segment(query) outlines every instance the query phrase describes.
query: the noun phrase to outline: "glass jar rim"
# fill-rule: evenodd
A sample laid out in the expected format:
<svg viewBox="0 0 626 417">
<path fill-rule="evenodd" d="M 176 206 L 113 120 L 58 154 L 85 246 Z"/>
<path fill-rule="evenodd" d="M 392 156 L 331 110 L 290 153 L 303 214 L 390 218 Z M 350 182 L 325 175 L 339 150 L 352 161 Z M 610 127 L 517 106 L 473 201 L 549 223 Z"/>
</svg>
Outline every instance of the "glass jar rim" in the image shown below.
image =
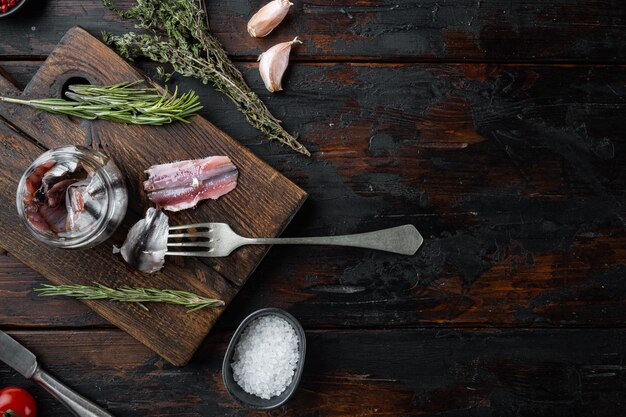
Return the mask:
<svg viewBox="0 0 626 417">
<path fill-rule="evenodd" d="M 29 231 L 39 240 L 52 246 L 64 248 L 79 248 L 87 246 L 105 232 L 115 204 L 111 204 L 113 180 L 107 171 L 99 168 L 108 167 L 120 172 L 109 156 L 90 148 L 76 145 L 67 145 L 49 149 L 34 160 L 24 172 L 18 185 L 16 196 L 16 203 L 18 214 Z M 51 231 L 45 232 L 38 229 L 26 218 L 24 199 L 27 178 L 36 168 L 49 161 L 57 162 L 66 158 L 74 158 L 94 169 L 94 176 L 102 181 L 107 203 L 104 211 L 93 225 L 86 230 L 78 233 L 74 236 L 62 236 Z"/>
</svg>

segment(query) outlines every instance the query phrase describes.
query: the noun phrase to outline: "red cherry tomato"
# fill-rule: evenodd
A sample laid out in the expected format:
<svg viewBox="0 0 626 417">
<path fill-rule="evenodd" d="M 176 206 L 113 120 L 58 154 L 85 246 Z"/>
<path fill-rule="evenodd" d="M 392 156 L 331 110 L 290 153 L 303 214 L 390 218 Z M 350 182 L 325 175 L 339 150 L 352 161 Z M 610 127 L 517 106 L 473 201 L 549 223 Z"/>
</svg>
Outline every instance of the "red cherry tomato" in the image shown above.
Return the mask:
<svg viewBox="0 0 626 417">
<path fill-rule="evenodd" d="M 32 395 L 22 388 L 16 387 L 6 387 L 0 391 L 0 417 L 10 409 L 21 417 L 36 417 L 37 411 L 37 405 Z"/>
</svg>

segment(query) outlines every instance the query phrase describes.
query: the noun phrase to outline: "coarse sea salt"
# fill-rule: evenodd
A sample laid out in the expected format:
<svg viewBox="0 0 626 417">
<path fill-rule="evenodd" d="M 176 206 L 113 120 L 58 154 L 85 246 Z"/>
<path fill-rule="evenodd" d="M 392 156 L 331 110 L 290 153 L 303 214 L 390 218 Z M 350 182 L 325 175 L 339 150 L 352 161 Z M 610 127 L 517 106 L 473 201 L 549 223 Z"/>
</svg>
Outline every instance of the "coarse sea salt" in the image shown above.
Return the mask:
<svg viewBox="0 0 626 417">
<path fill-rule="evenodd" d="M 249 324 L 242 334 L 236 346 L 231 365 L 234 379 L 243 390 L 264 399 L 269 399 L 282 393 L 293 380 L 299 357 L 299 341 L 295 330 L 290 323 L 281 317 L 269 315 L 258 318 Z"/>
</svg>

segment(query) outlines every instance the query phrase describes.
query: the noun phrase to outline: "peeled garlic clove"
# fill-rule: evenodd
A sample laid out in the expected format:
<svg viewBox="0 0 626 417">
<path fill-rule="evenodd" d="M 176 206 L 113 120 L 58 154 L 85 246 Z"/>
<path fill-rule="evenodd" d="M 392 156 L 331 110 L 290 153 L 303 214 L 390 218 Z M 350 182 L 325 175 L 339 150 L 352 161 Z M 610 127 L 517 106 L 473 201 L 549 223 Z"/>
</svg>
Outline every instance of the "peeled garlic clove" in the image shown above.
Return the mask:
<svg viewBox="0 0 626 417">
<path fill-rule="evenodd" d="M 258 59 L 259 63 L 259 71 L 267 89 L 271 92 L 282 91 L 281 82 L 284 73 L 288 66 L 290 53 L 292 45 L 297 43 L 302 44 L 302 42 L 296 37 L 291 41 L 280 43 L 272 47 L 260 55 Z"/>
<path fill-rule="evenodd" d="M 288 0 L 273 0 L 258 11 L 250 20 L 247 26 L 247 30 L 252 37 L 263 37 L 269 34 L 284 18 L 288 12 L 289 8 L 294 4 Z"/>
</svg>

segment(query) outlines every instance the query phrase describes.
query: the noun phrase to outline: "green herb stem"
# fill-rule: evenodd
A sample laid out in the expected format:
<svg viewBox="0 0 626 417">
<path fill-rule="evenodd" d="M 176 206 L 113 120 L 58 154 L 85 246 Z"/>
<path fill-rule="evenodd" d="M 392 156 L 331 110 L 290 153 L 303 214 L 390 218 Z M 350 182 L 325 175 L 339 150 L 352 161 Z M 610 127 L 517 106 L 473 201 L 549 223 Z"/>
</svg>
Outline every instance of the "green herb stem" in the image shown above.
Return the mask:
<svg viewBox="0 0 626 417">
<path fill-rule="evenodd" d="M 90 120 L 99 119 L 121 123 L 132 124 L 164 125 L 177 121 L 187 122 L 186 118 L 190 117 L 202 108 L 197 95 L 192 90 L 179 96 L 177 89 L 170 95 L 167 90 L 160 92 L 155 88 L 138 88 L 134 87 L 141 81 L 130 83 L 122 83 L 110 86 L 78 85 L 71 85 L 66 95 L 70 100 L 50 98 L 26 100 L 10 97 L 0 97 L 0 101 L 10 103 L 25 105 L 41 110 L 56 114 L 66 115 Z"/>
<path fill-rule="evenodd" d="M 169 64 L 180 74 L 198 79 L 205 84 L 211 83 L 215 89 L 223 93 L 235 103 L 239 111 L 243 113 L 250 124 L 259 130 L 270 140 L 276 140 L 300 153 L 310 156 L 309 151 L 297 140 L 296 136 L 288 133 L 256 94 L 249 87 L 240 71 L 232 62 L 218 39 L 209 32 L 205 11 L 192 0 L 137 0 L 137 4 L 125 11 L 117 9 L 110 0 L 102 0 L 104 5 L 125 19 L 137 20 L 136 27 L 149 33 L 130 32 L 122 35 L 103 34 L 105 42 L 114 46 L 121 55 L 128 59 L 143 56 L 160 63 Z M 159 74 L 167 78 L 171 76 L 162 68 L 158 68 Z"/>
<path fill-rule="evenodd" d="M 219 307 L 224 305 L 223 301 L 198 295 L 184 291 L 166 289 L 144 288 L 135 288 L 127 286 L 115 289 L 99 284 L 93 286 L 77 285 L 60 285 L 58 286 L 45 284 L 40 287 L 33 290 L 41 296 L 64 296 L 88 300 L 108 300 L 120 302 L 125 302 L 136 303 L 144 309 L 149 310 L 143 303 L 148 303 L 157 302 L 184 306 L 188 308 L 188 312 L 193 312 L 208 307 Z"/>
</svg>

